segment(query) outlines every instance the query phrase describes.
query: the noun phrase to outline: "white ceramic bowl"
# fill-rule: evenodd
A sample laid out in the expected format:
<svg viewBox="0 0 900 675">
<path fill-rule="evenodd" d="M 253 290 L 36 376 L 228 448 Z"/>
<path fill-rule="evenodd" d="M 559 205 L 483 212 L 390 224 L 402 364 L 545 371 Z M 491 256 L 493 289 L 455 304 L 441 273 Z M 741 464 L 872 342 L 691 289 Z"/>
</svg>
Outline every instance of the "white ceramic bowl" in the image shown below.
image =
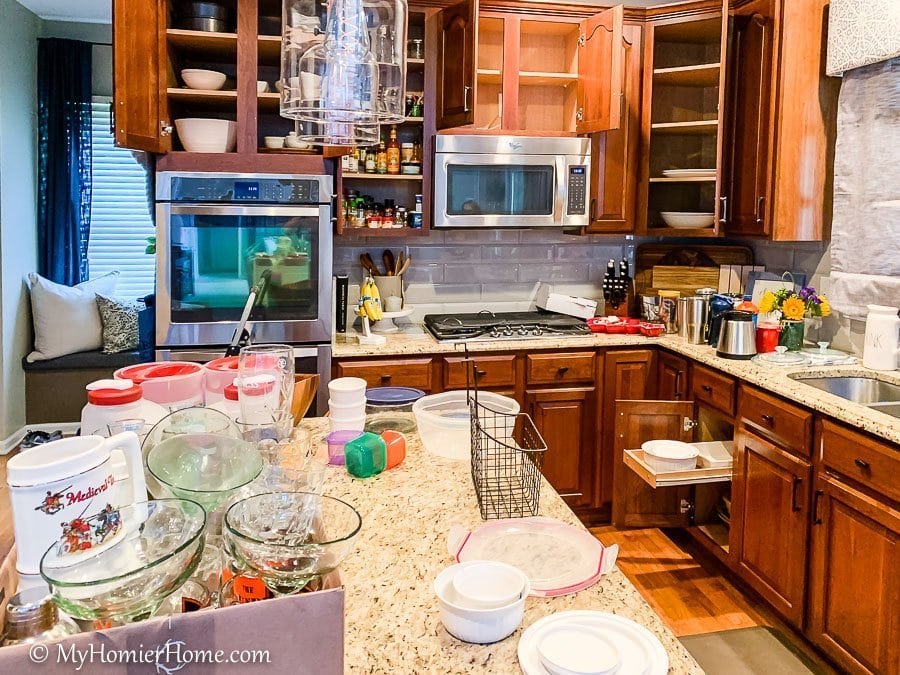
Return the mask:
<svg viewBox="0 0 900 675">
<path fill-rule="evenodd" d="M 488 609 L 477 609 L 467 608 L 460 605 L 452 581 L 458 571 L 481 561 L 473 561 L 452 566 L 442 571 L 435 580 L 434 589 L 439 601 L 440 618 L 448 633 L 460 640 L 468 643 L 487 644 L 499 641 L 511 635 L 520 626 L 524 613 L 525 601 L 530 591 L 530 585 L 527 580 L 519 599 L 504 607 Z"/>
<path fill-rule="evenodd" d="M 261 94 L 261 93 L 265 93 L 269 91 L 269 86 L 268 82 L 264 81 L 257 81 L 257 92 Z"/>
<path fill-rule="evenodd" d="M 615 646 L 598 632 L 592 628 L 584 626 L 564 625 L 547 630 L 537 645 L 538 653 L 542 666 L 553 675 L 610 675 L 616 672 L 620 663 L 620 656 Z"/>
<path fill-rule="evenodd" d="M 476 609 L 488 609 L 504 607 L 513 603 L 520 598 L 523 589 L 528 581 L 523 572 L 515 567 L 505 563 L 490 561 L 480 561 L 457 571 L 451 582 L 456 592 L 459 603 L 466 607 Z"/>
<path fill-rule="evenodd" d="M 660 215 L 663 221 L 670 227 L 681 229 L 705 228 L 713 226 L 716 217 L 713 213 L 683 212 L 661 212 Z"/>
<path fill-rule="evenodd" d="M 292 132 L 285 137 L 285 145 L 290 148 L 295 149 L 299 149 L 303 150 L 308 149 L 312 147 L 310 143 L 301 140 L 297 136 L 295 132 Z"/>
<path fill-rule="evenodd" d="M 199 69 L 185 69 L 181 71 L 181 76 L 184 83 L 188 88 L 198 90 L 218 90 L 222 88 L 226 81 L 226 74 L 218 71 Z"/>
<path fill-rule="evenodd" d="M 700 452 L 698 448 L 690 444 L 675 440 L 652 440 L 642 444 L 641 449 L 643 450 L 646 463 L 657 472 L 678 471 L 695 469 Z"/>
<path fill-rule="evenodd" d="M 284 137 L 278 136 L 264 136 L 264 143 L 266 148 L 275 149 L 284 148 Z"/>
<path fill-rule="evenodd" d="M 360 400 L 365 401 L 365 392 L 368 384 L 365 379 L 353 377 L 344 377 L 331 380 L 328 384 L 329 394 L 330 396 L 329 401 L 337 405 L 350 405 L 358 403 Z"/>
<path fill-rule="evenodd" d="M 344 420 L 342 419 L 337 419 L 329 416 L 330 432 L 347 430 L 358 431 L 363 431 L 364 429 L 366 417 L 364 415 L 357 418 Z"/>
<path fill-rule="evenodd" d="M 178 136 L 185 149 L 190 152 L 215 153 L 231 152 L 235 150 L 236 140 L 236 125 L 235 121 L 203 118 L 183 118 L 175 121 Z"/>
</svg>

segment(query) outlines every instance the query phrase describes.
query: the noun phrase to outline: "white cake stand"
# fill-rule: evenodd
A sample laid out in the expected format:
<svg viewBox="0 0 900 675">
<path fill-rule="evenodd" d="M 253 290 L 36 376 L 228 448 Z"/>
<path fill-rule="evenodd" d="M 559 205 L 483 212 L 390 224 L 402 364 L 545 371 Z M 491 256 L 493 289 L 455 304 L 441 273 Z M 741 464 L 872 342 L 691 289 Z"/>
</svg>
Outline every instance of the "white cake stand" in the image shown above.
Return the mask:
<svg viewBox="0 0 900 675">
<path fill-rule="evenodd" d="M 376 321 L 372 321 L 367 317 L 362 317 L 363 334 L 359 336 L 360 344 L 383 344 L 385 340 L 382 334 L 387 334 L 399 332 L 400 328 L 394 323 L 394 319 L 406 317 L 412 314 L 415 308 L 408 304 L 404 309 L 398 311 L 390 312 L 386 311 L 382 313 L 382 319 Z M 354 312 L 359 316 L 359 308 L 355 307 Z"/>
</svg>

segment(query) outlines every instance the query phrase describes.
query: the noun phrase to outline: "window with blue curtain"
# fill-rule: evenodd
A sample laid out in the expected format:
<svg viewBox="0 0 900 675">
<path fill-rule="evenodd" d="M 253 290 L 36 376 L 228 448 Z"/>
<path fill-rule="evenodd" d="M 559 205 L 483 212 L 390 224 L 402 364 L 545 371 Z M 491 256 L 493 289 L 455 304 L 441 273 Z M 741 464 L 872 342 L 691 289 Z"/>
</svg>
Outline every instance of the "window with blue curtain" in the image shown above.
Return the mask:
<svg viewBox="0 0 900 675">
<path fill-rule="evenodd" d="M 92 104 L 92 192 L 88 256 L 90 277 L 95 278 L 113 271 L 120 272 L 116 295 L 125 298 L 142 297 L 154 291 L 155 256 L 146 253 L 147 239 L 155 234 L 153 221 L 148 202 L 146 170 L 137 160 L 133 151 L 116 147 L 111 130 L 110 99 L 95 97 Z"/>
</svg>

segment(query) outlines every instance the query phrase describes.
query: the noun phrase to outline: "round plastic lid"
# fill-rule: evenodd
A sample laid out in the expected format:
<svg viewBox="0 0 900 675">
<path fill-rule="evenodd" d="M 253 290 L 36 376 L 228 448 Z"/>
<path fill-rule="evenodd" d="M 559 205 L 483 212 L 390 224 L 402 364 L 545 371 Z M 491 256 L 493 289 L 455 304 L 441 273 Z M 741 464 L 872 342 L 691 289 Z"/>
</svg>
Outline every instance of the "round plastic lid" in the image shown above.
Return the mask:
<svg viewBox="0 0 900 675">
<path fill-rule="evenodd" d="M 227 385 L 224 389 L 224 395 L 225 399 L 233 401 L 239 401 L 239 394 L 238 387 L 232 383 L 231 385 Z"/>
<path fill-rule="evenodd" d="M 239 367 L 239 356 L 232 356 L 230 357 L 224 357 L 211 361 L 205 365 L 207 369 L 215 371 L 236 371 Z"/>
<path fill-rule="evenodd" d="M 366 389 L 366 400 L 368 404 L 377 405 L 393 406 L 410 404 L 425 396 L 424 391 L 409 387 L 378 387 Z"/>
<path fill-rule="evenodd" d="M 107 380 L 102 380 L 87 385 L 87 399 L 90 404 L 101 406 L 109 406 L 122 405 L 135 402 L 142 398 L 143 392 L 141 386 L 128 380 L 111 381 Z"/>
<path fill-rule="evenodd" d="M 140 364 L 122 369 L 116 373 L 117 377 L 131 380 L 138 384 L 148 380 L 153 379 L 191 375 L 197 372 L 201 369 L 197 364 L 191 363 L 164 363 L 154 362 L 150 363 Z"/>
</svg>

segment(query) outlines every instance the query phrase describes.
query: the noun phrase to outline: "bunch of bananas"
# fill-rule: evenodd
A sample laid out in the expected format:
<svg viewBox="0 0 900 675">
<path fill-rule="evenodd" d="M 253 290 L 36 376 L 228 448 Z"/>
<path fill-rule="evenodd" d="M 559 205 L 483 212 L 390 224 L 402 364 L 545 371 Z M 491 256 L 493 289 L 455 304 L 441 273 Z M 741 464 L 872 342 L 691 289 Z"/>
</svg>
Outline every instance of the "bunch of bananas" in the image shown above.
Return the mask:
<svg viewBox="0 0 900 675">
<path fill-rule="evenodd" d="M 372 321 L 377 321 L 381 319 L 383 314 L 380 294 L 373 278 L 369 275 L 361 288 L 359 303 L 359 315 Z"/>
</svg>

